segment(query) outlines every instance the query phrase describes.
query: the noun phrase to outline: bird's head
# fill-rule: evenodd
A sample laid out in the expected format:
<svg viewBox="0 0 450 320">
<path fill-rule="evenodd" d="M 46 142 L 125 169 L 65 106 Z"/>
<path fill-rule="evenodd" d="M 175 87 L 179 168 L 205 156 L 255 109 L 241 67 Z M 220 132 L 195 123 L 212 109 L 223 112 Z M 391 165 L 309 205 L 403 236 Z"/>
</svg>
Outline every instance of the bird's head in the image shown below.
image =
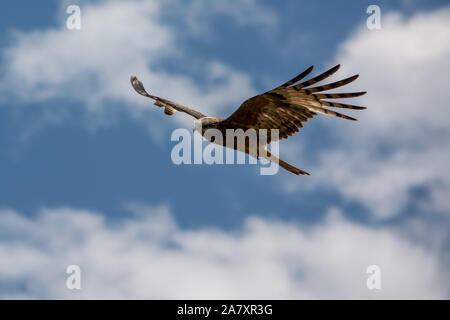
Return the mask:
<svg viewBox="0 0 450 320">
<path fill-rule="evenodd" d="M 202 135 L 204 135 L 205 131 L 209 129 L 216 129 L 218 124 L 222 121 L 221 119 L 212 117 L 204 117 L 195 121 L 194 125 L 193 132 L 197 131 L 198 132 Z"/>
</svg>

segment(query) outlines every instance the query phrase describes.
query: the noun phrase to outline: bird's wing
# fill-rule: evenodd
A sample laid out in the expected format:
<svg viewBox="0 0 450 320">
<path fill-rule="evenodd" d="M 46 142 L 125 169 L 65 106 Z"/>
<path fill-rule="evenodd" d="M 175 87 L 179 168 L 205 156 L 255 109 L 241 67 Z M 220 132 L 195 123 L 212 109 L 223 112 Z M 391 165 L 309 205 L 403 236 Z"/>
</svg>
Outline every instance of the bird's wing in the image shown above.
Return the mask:
<svg viewBox="0 0 450 320">
<path fill-rule="evenodd" d="M 299 131 L 303 123 L 320 113 L 352 120 L 356 119 L 325 108 L 325 106 L 337 108 L 343 108 L 360 110 L 366 108 L 363 107 L 340 103 L 327 101 L 322 99 L 344 98 L 348 98 L 360 96 L 367 92 L 341 93 L 319 93 L 321 92 L 343 86 L 357 79 L 358 75 L 325 85 L 309 87 L 327 78 L 333 74 L 339 69 L 340 65 L 338 65 L 309 80 L 295 85 L 312 71 L 312 66 L 296 77 L 274 89 L 246 100 L 242 104 L 235 112 L 221 123 L 224 128 L 235 129 L 269 129 L 279 129 L 279 139 L 284 139 Z"/>
<path fill-rule="evenodd" d="M 173 102 L 156 96 L 150 95 L 145 89 L 141 81 L 140 81 L 133 75 L 130 79 L 132 85 L 136 92 L 144 96 L 155 100 L 155 105 L 160 107 L 164 107 L 165 114 L 169 115 L 173 115 L 177 111 L 184 112 L 198 119 L 205 117 L 206 116 L 197 111 L 190 108 Z"/>
</svg>

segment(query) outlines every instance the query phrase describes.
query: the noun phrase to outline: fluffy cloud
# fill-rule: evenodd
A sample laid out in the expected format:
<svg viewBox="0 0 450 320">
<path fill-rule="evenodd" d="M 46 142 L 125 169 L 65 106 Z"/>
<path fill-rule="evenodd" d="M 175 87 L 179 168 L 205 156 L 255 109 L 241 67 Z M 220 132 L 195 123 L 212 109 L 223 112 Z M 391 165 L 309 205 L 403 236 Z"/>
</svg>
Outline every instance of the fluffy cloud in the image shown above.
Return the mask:
<svg viewBox="0 0 450 320">
<path fill-rule="evenodd" d="M 199 108 L 206 113 L 216 113 L 228 106 L 236 105 L 255 91 L 248 76 L 223 64 L 219 61 L 200 61 L 194 56 L 181 55 L 180 36 L 187 34 L 184 30 L 189 21 L 199 21 L 196 17 L 206 15 L 207 9 L 202 7 L 199 1 L 189 4 L 188 8 L 176 1 L 135 1 L 106 1 L 85 3 L 81 4 L 82 20 L 81 30 L 72 31 L 65 28 L 65 21 L 61 21 L 61 27 L 29 32 L 15 31 L 11 45 L 3 50 L 3 61 L 4 75 L 0 81 L 0 89 L 5 95 L 27 102 L 46 102 L 56 99 L 77 103 L 93 114 L 99 116 L 113 113 L 113 105 L 123 107 L 135 118 L 141 118 L 143 110 L 154 109 L 153 105 L 133 92 L 129 82 L 130 75 L 137 75 L 153 93 Z M 185 73 L 167 72 L 161 68 L 163 59 L 170 59 L 185 64 L 198 64 L 197 73 L 202 76 L 203 85 L 194 81 Z M 217 9 L 217 14 L 227 15 L 238 22 L 242 20 L 241 11 L 236 9 L 241 5 L 244 11 L 254 8 L 256 12 L 264 16 L 267 11 L 252 1 L 241 1 L 235 3 L 236 10 L 224 10 L 220 4 Z M 178 10 L 183 17 L 177 25 L 166 17 L 168 11 L 177 17 Z M 247 23 L 255 24 L 262 23 L 256 19 L 250 19 Z M 208 26 L 208 20 L 202 20 L 202 25 Z M 177 116 L 178 121 L 184 118 Z"/>
<path fill-rule="evenodd" d="M 433 12 L 423 13 L 407 18 L 395 12 L 382 15 L 382 30 L 371 31 L 363 26 L 341 45 L 335 60 L 343 65 L 345 74 L 361 73 L 361 77 L 352 87 L 356 89 L 367 89 L 369 94 L 361 98 L 361 103 L 370 109 L 356 115 L 361 120 L 358 124 L 334 121 L 332 131 L 339 131 L 339 136 L 333 140 L 334 144 L 331 148 L 320 149 L 314 155 L 314 162 L 310 167 L 314 175 L 313 183 L 318 187 L 328 186 L 348 199 L 360 202 L 370 208 L 375 218 L 386 219 L 399 214 L 409 205 L 420 205 L 419 200 L 427 202 L 426 212 L 449 212 L 450 174 L 448 164 L 450 160 L 450 128 L 447 123 L 450 113 L 448 107 L 450 82 L 447 76 L 450 72 L 450 44 L 447 40 L 450 36 L 450 9 L 443 9 Z M 425 191 L 418 198 L 415 189 Z"/>
<path fill-rule="evenodd" d="M 240 26 L 255 26 L 268 32 L 275 28 L 278 22 L 278 17 L 273 11 L 260 5 L 257 0 L 239 0 L 227 3 L 223 2 L 202 0 L 193 0 L 186 2 L 181 2 L 177 0 L 164 1 L 170 12 L 175 13 L 177 20 L 182 21 L 185 30 L 192 34 L 204 36 L 208 37 L 212 36 L 210 27 L 218 16 L 225 16 L 232 17 L 235 23 Z"/>
<path fill-rule="evenodd" d="M 128 210 L 133 213 L 120 221 L 109 222 L 100 214 L 88 211 L 66 208 L 41 210 L 34 218 L 26 218 L 15 211 L 0 211 L 0 298 L 222 298 L 408 298 L 446 298 L 448 285 L 445 265 L 438 257 L 438 253 L 409 240 L 399 230 L 373 228 L 346 221 L 336 209 L 330 210 L 327 220 L 319 225 L 305 226 L 250 217 L 240 229 L 227 232 L 209 228 L 186 230 L 179 227 L 167 208 L 129 205 Z M 82 289 L 71 291 L 66 288 L 66 267 L 73 264 L 80 265 L 82 272 Z M 371 291 L 366 288 L 366 267 L 374 264 L 381 266 L 382 289 Z"/>
</svg>

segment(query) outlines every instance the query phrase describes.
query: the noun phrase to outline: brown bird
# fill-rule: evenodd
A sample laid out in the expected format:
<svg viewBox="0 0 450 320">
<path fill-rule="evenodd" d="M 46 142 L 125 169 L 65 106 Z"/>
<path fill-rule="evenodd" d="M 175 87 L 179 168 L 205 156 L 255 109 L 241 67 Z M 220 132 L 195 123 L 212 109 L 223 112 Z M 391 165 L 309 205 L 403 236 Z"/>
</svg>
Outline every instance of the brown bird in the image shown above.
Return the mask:
<svg viewBox="0 0 450 320">
<path fill-rule="evenodd" d="M 325 91 L 341 87 L 352 82 L 357 79 L 359 75 L 355 75 L 345 79 L 328 84 L 311 87 L 313 85 L 329 77 L 339 69 L 340 65 L 336 66 L 309 80 L 296 84 L 305 77 L 313 70 L 312 66 L 291 80 L 265 93 L 255 96 L 244 101 L 238 109 L 226 119 L 210 117 L 190 108 L 147 93 L 142 83 L 135 76 L 131 76 L 131 84 L 138 93 L 144 96 L 156 100 L 154 104 L 160 107 L 164 107 L 165 114 L 172 115 L 177 111 L 185 112 L 199 120 L 201 127 L 201 133 L 203 137 L 207 129 L 218 129 L 226 138 L 226 130 L 231 129 L 235 130 L 240 129 L 244 130 L 253 129 L 257 132 L 262 131 L 267 132 L 265 145 L 263 145 L 265 153 L 264 157 L 270 161 L 276 162 L 285 169 L 297 175 L 309 175 L 309 173 L 295 167 L 283 160 L 270 153 L 266 146 L 273 141 L 270 134 L 270 129 L 279 129 L 279 140 L 286 138 L 299 131 L 303 123 L 320 113 L 351 120 L 356 119 L 325 108 L 324 106 L 360 110 L 365 109 L 364 107 L 322 100 L 326 99 L 359 97 L 367 92 L 339 93 L 319 93 Z M 255 157 L 260 157 L 259 147 L 256 154 L 250 150 L 247 140 L 244 149 L 239 149 L 234 142 L 233 149 L 242 151 Z M 227 146 L 225 137 L 221 145 Z"/>
</svg>

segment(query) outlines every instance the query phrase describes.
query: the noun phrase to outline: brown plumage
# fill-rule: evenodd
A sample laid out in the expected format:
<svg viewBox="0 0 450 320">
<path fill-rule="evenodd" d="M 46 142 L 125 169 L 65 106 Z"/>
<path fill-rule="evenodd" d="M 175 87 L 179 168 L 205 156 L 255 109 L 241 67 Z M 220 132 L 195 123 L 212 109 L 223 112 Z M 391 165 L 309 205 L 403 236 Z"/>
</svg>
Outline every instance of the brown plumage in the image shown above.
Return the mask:
<svg viewBox="0 0 450 320">
<path fill-rule="evenodd" d="M 257 131 L 263 129 L 268 129 L 268 139 L 267 144 L 274 140 L 270 137 L 270 129 L 279 129 L 279 139 L 285 139 L 299 131 L 305 122 L 320 113 L 350 120 L 357 120 L 353 118 L 326 108 L 327 107 L 361 110 L 366 108 L 348 104 L 326 101 L 322 99 L 349 98 L 361 96 L 367 92 L 339 93 L 319 93 L 321 92 L 341 87 L 356 80 L 358 75 L 324 85 L 310 87 L 329 77 L 339 69 L 340 65 L 336 66 L 309 80 L 296 84 L 314 70 L 312 66 L 297 76 L 274 89 L 244 101 L 236 111 L 226 119 L 208 117 L 199 112 L 187 107 L 156 96 L 151 95 L 145 91 L 142 83 L 135 76 L 131 77 L 131 84 L 138 93 L 155 100 L 155 105 L 166 108 L 163 110 L 167 115 L 171 115 L 178 111 L 184 112 L 200 120 L 202 127 L 202 135 L 209 129 L 218 129 L 223 133 L 224 139 L 223 145 L 226 146 L 225 139 L 225 129 L 253 129 Z M 269 152 L 266 158 L 272 161 L 277 161 L 280 166 L 293 173 L 299 175 L 309 174 L 276 157 Z M 250 154 L 247 144 L 244 150 L 239 150 Z"/>
</svg>

